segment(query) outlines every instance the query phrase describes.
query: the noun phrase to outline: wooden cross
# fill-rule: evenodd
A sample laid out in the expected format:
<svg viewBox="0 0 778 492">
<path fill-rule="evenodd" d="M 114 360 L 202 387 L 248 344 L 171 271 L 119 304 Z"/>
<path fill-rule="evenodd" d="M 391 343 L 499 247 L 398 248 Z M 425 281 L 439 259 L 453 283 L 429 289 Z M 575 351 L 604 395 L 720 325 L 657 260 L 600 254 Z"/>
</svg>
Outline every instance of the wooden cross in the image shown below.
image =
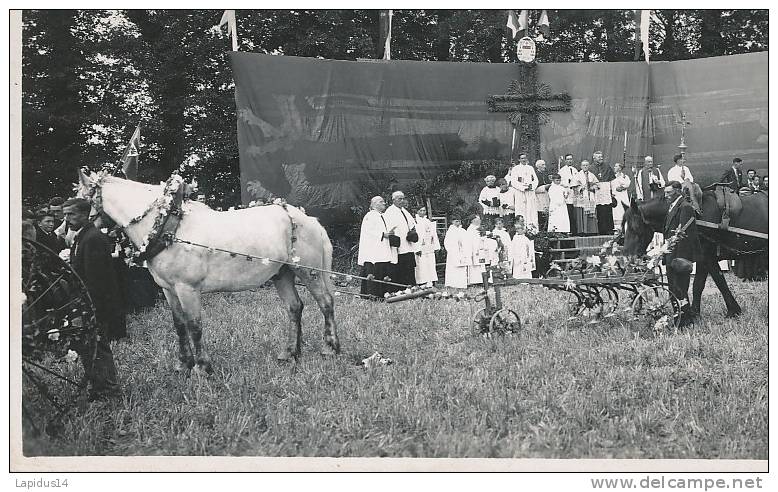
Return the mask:
<svg viewBox="0 0 778 492">
<path fill-rule="evenodd" d="M 547 84 L 537 82 L 537 62 L 519 62 L 519 79 L 512 81 L 506 94 L 490 96 L 487 101 L 489 112 L 507 112 L 509 120 L 515 129 L 519 129 L 519 148 L 533 162 L 540 157 L 540 125 L 546 123 L 550 117 L 549 113 L 555 111 L 568 112 L 571 108 L 571 97 L 566 93 L 553 93 Z M 510 155 L 513 156 L 513 148 Z"/>
</svg>

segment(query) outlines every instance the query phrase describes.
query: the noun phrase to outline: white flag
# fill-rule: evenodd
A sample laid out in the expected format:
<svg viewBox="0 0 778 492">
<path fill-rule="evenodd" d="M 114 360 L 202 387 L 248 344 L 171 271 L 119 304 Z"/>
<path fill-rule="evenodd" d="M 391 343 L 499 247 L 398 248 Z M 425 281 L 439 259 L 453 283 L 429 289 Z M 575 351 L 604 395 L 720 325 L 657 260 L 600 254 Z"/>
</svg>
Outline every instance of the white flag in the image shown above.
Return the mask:
<svg viewBox="0 0 778 492">
<path fill-rule="evenodd" d="M 517 33 L 519 29 L 518 21 L 514 10 L 508 10 L 508 18 L 506 26 L 510 29 L 512 33 L 512 37 L 515 38 Z"/>
<path fill-rule="evenodd" d="M 391 42 L 392 22 L 393 10 L 389 9 L 387 15 L 387 30 L 384 51 L 383 60 L 391 60 L 390 49 Z"/>
<path fill-rule="evenodd" d="M 649 44 L 649 32 L 651 17 L 651 10 L 641 10 L 641 22 L 640 37 L 642 44 L 646 62 L 649 62 L 650 49 Z"/>
<path fill-rule="evenodd" d="M 223 25 L 227 24 L 228 34 L 231 35 L 232 43 L 232 51 L 238 51 L 237 31 L 236 22 L 235 10 L 225 10 L 219 25 L 220 29 Z"/>
</svg>

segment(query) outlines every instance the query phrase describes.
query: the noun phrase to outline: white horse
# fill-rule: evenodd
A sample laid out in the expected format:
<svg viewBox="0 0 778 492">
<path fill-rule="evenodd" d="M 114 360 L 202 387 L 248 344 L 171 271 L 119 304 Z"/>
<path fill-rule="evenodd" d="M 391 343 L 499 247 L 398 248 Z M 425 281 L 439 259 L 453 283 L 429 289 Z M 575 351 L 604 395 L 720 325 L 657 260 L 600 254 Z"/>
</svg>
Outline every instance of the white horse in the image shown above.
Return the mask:
<svg viewBox="0 0 778 492">
<path fill-rule="evenodd" d="M 295 275 L 303 281 L 317 302 L 325 318 L 323 354 L 332 356 L 340 351 L 334 314 L 334 304 L 330 275 L 313 269 L 331 270 L 332 246 L 326 232 L 316 219 L 291 206 L 270 205 L 218 213 L 202 203 L 189 201 L 183 205 L 183 214 L 175 238 L 208 247 L 175 242 L 147 261 L 148 268 L 156 282 L 162 288 L 172 311 L 174 324 L 179 340 L 179 370 L 213 371 L 202 339 L 201 318 L 201 294 L 205 292 L 239 291 L 258 287 L 272 279 L 280 297 L 287 305 L 289 317 L 285 344 L 277 356 L 280 361 L 298 358 L 301 350 L 301 318 L 303 306 L 295 286 Z M 123 228 L 135 247 L 141 247 L 160 212 L 150 204 L 163 196 L 164 185 L 150 185 L 110 176 L 86 175 L 80 171 L 79 195 L 90 200 L 98 211 L 104 213 Z M 283 261 L 291 264 L 255 259 L 250 261 L 240 254 Z M 218 248 L 239 254 L 232 255 Z"/>
</svg>

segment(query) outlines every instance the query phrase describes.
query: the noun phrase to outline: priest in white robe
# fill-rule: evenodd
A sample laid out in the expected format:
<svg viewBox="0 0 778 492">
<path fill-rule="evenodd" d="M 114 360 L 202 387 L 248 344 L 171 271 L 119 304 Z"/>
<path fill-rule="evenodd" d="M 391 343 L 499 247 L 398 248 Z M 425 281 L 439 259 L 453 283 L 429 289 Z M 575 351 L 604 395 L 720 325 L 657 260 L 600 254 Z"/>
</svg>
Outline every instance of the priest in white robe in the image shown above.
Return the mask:
<svg viewBox="0 0 778 492">
<path fill-rule="evenodd" d="M 571 235 L 577 235 L 578 231 L 574 206 L 575 202 L 575 193 L 577 185 L 577 177 L 578 170 L 575 166 L 574 159 L 572 154 L 566 154 L 563 165 L 559 168 L 558 174 L 561 176 L 561 185 L 568 190 L 567 199 L 566 199 L 570 228 Z"/>
<path fill-rule="evenodd" d="M 567 207 L 567 198 L 568 190 L 561 185 L 561 176 L 558 174 L 552 174 L 552 184 L 548 187 L 549 209 L 549 214 L 548 231 L 566 233 L 570 233 L 570 225 Z"/>
<path fill-rule="evenodd" d="M 388 236 L 393 232 L 388 227 L 382 214 L 387 207 L 383 197 L 377 196 L 371 199 L 369 212 L 364 216 L 361 227 L 358 251 L 358 258 L 357 262 L 362 268 L 361 277 L 370 277 L 379 280 L 390 274 L 391 266 L 397 264 L 397 249 L 390 247 Z M 385 293 L 389 291 L 387 284 L 362 279 L 360 293 L 363 297 L 373 299 L 383 299 Z"/>
<path fill-rule="evenodd" d="M 407 211 L 405 196 L 402 191 L 395 191 L 392 195 L 392 204 L 386 210 L 384 217 L 389 228 L 394 230 L 396 235 L 400 237 L 400 245 L 396 250 L 398 258 L 394 271 L 390 276 L 393 282 L 404 285 L 416 286 L 415 272 L 416 260 L 415 252 L 419 250 L 418 241 L 418 234 L 415 229 L 416 223 L 411 213 Z M 392 290 L 399 290 L 404 289 L 397 287 Z M 412 230 L 414 234 L 409 234 Z"/>
<path fill-rule="evenodd" d="M 537 229 L 538 223 L 536 195 L 536 189 L 538 185 L 538 179 L 534 168 L 529 165 L 529 161 L 526 154 L 519 155 L 519 164 L 511 168 L 505 178 L 511 186 L 516 190 L 515 205 L 515 213 L 516 217 L 523 216 L 526 226 L 533 225 Z"/>
<path fill-rule="evenodd" d="M 471 236 L 462 226 L 461 218 L 455 215 L 451 217 L 451 225 L 448 230 L 444 239 L 444 247 L 446 251 L 445 286 L 448 287 L 466 289 L 468 284 L 468 270 L 472 260 L 473 253 Z"/>
<path fill-rule="evenodd" d="M 485 178 L 486 185 L 481 191 L 479 195 L 479 200 L 482 210 L 482 216 L 488 227 L 492 225 L 495 218 L 499 217 L 500 213 L 500 203 L 498 197 L 500 190 L 496 183 L 496 178 L 494 175 L 490 175 Z"/>
<path fill-rule="evenodd" d="M 434 282 L 438 280 L 436 268 L 435 252 L 441 249 L 438 237 L 436 223 L 431 221 L 427 217 L 427 212 L 426 207 L 420 207 L 416 213 L 415 219 L 419 236 L 420 250 L 416 252 L 416 260 L 415 275 L 417 284 L 426 287 L 432 287 Z"/>
</svg>

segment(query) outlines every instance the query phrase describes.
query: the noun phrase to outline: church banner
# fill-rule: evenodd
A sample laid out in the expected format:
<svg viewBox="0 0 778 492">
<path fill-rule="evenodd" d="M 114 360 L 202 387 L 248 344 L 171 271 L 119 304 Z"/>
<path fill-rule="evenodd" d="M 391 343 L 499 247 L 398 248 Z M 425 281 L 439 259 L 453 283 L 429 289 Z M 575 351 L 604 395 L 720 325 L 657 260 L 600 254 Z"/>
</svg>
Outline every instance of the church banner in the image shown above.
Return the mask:
<svg viewBox="0 0 778 492">
<path fill-rule="evenodd" d="M 505 113 L 489 113 L 486 100 L 492 95 L 505 94 L 511 81 L 518 78 L 517 64 L 392 61 L 343 61 L 231 52 L 234 73 L 243 202 L 272 194 L 317 211 L 347 207 L 360 196 L 360 184 L 390 176 L 402 183 L 429 178 L 466 160 L 503 159 L 507 171 L 513 128 Z M 646 154 L 652 154 L 663 169 L 669 169 L 680 138 L 684 120 L 688 164 L 698 181 L 713 181 L 730 165 L 733 156 L 742 156 L 746 168 L 767 168 L 767 52 L 678 62 L 638 63 L 551 63 L 538 65 L 537 80 L 556 93 L 566 92 L 571 98 L 570 112 L 550 112 L 540 131 L 540 156 L 555 170 L 558 156 L 571 152 L 577 161 L 590 157 L 594 150 L 603 150 L 608 163 L 622 162 L 625 130 L 627 135 L 627 168 L 640 163 Z"/>
</svg>

